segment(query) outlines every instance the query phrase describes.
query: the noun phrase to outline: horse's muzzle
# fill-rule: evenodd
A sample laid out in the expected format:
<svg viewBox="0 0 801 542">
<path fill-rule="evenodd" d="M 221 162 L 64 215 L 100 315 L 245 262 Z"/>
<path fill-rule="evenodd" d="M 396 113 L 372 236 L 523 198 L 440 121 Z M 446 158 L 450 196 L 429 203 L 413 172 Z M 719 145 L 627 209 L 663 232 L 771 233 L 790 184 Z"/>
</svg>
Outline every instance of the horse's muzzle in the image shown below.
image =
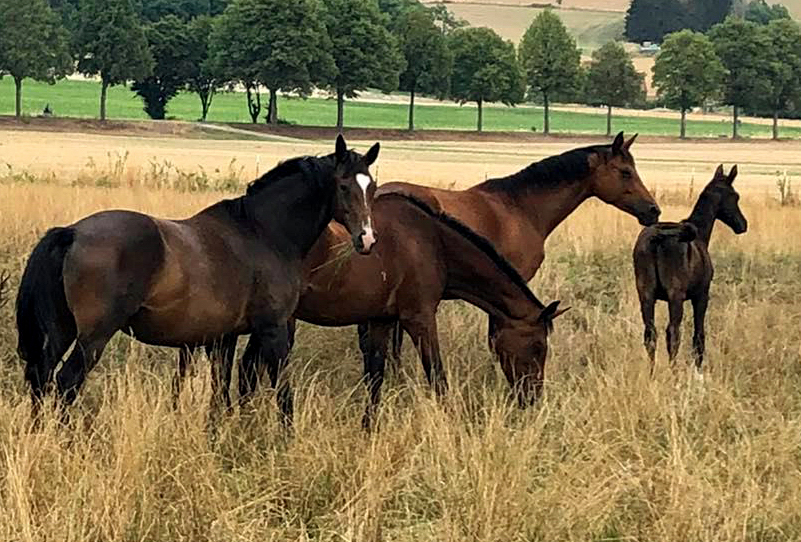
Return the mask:
<svg viewBox="0 0 801 542">
<path fill-rule="evenodd" d="M 641 209 L 638 209 L 636 215 L 639 222 L 642 226 L 649 226 L 655 224 L 658 220 L 661 214 L 661 210 L 656 203 L 644 205 Z"/>
<path fill-rule="evenodd" d="M 372 248 L 377 241 L 377 238 L 374 231 L 370 226 L 361 231 L 359 235 L 354 238 L 354 246 L 359 253 L 363 255 L 366 255 L 370 253 Z"/>
</svg>

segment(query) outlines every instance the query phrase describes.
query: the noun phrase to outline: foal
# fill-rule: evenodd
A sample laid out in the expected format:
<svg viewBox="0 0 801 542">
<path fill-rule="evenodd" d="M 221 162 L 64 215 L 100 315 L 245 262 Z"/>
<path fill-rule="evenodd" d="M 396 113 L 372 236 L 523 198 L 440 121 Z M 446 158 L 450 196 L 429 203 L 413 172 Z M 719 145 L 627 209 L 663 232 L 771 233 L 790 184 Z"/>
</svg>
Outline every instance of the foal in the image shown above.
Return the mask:
<svg viewBox="0 0 801 542">
<path fill-rule="evenodd" d="M 656 300 L 668 301 L 669 310 L 669 323 L 666 334 L 669 358 L 672 364 L 678 352 L 684 301 L 689 299 L 693 306 L 694 325 L 693 352 L 697 371 L 701 373 L 704 353 L 704 320 L 709 298 L 709 290 L 713 275 L 713 267 L 708 251 L 708 247 L 715 220 L 719 219 L 737 234 L 747 231 L 747 221 L 738 206 L 739 197 L 732 184 L 737 174 L 736 164 L 726 176 L 721 164 L 717 169 L 713 178 L 701 193 L 691 215 L 680 223 L 661 222 L 643 229 L 636 242 L 633 253 L 634 269 L 644 325 L 644 343 L 649 357 L 651 375 L 654 369 L 656 344 L 656 329 L 654 325 L 654 310 Z"/>
</svg>

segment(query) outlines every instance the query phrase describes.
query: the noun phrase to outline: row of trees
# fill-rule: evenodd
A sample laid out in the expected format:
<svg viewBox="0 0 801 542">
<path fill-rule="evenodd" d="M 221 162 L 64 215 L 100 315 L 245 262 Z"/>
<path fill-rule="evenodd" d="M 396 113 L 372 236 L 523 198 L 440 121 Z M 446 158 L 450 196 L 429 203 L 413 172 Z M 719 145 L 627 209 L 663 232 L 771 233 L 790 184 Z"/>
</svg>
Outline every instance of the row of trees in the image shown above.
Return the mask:
<svg viewBox="0 0 801 542">
<path fill-rule="evenodd" d="M 165 119 L 169 101 L 183 89 L 197 94 L 201 103 L 201 117 L 204 121 L 217 91 L 235 86 L 243 89 L 253 123 L 262 115 L 262 92 L 267 96 L 266 121 L 278 123 L 278 93 L 308 96 L 315 87 L 327 90 L 337 99 L 337 127 L 344 125 L 344 102 L 367 88 L 408 91 L 410 97 L 409 128 L 414 129 L 414 100 L 419 94 L 477 103 L 477 128 L 482 129 L 483 104 L 493 102 L 515 105 L 529 98 L 545 105 L 544 132 L 549 133 L 549 107 L 552 100 L 586 95 L 591 102 L 610 106 L 624 105 L 643 96 L 643 83 L 620 45 L 611 44 L 597 52 L 588 71 L 580 67 L 580 51 L 557 15 L 549 10 L 540 13 L 526 33 L 518 49 L 488 28 L 469 28 L 453 17 L 442 4 L 429 9 L 416 0 L 230 0 L 133 0 L 0 0 L 0 74 L 10 74 L 16 83 L 16 114 L 21 114 L 22 82 L 27 77 L 50 83 L 75 71 L 101 79 L 100 118 L 105 120 L 107 88 L 133 81 L 132 88 L 143 100 L 145 110 L 153 119 Z"/>
<path fill-rule="evenodd" d="M 681 111 L 681 137 L 685 136 L 685 115 L 688 110 L 711 103 L 721 103 L 731 106 L 733 111 L 733 138 L 738 137 L 739 115 L 742 110 L 757 114 L 770 113 L 773 118 L 773 137 L 778 139 L 778 117 L 801 107 L 801 30 L 797 23 L 779 13 L 779 17 L 761 24 L 735 16 L 730 16 L 704 34 L 687 29 L 667 35 L 653 67 L 653 81 L 666 105 Z"/>
</svg>

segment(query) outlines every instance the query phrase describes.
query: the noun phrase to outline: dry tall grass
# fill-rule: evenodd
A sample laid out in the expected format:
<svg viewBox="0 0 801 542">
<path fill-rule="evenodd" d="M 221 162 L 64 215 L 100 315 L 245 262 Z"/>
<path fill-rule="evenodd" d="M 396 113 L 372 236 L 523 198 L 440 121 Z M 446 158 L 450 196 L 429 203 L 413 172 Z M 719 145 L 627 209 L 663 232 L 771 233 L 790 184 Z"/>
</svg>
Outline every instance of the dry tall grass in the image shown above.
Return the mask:
<svg viewBox="0 0 801 542">
<path fill-rule="evenodd" d="M 0 311 L 0 539 L 12 541 L 257 540 L 422 540 L 475 541 L 638 540 L 646 541 L 795 540 L 801 538 L 801 279 L 801 217 L 797 208 L 782 208 L 754 196 L 743 203 L 752 230 L 739 238 L 719 226 L 711 246 L 717 269 L 708 321 L 708 373 L 702 388 L 683 370 L 672 373 L 666 366 L 662 336 L 656 378 L 648 379 L 629 253 L 638 229 L 633 219 L 600 204 L 588 203 L 548 241 L 546 263 L 533 285 L 542 300 L 561 299 L 574 308 L 557 322 L 547 373 L 546 396 L 539 407 L 521 413 L 506 402 L 506 385 L 485 347 L 485 317 L 460 303 L 444 303 L 440 316 L 441 342 L 453 392 L 442 402 L 430 397 L 416 359 L 407 350 L 402 370 L 389 378 L 380 431 L 368 436 L 360 430 L 360 416 L 366 397 L 359 383 L 360 365 L 353 331 L 301 327 L 291 371 L 296 387 L 296 427 L 292 437 L 281 433 L 270 392 L 262 393 L 254 412 L 226 417 L 212 433 L 206 429 L 209 399 L 208 366 L 202 359 L 177 412 L 172 410 L 169 381 L 177 358 L 173 351 L 143 346 L 119 335 L 111 342 L 77 404 L 74 427 L 64 430 L 51 418 L 40 431 L 31 431 L 28 399 L 15 349 L 16 336 L 11 304 Z M 12 273 L 12 293 L 34 241 L 46 229 L 103 208 L 127 206 L 164 216 L 185 216 L 222 195 L 133 186 L 118 188 L 44 185 L 17 180 L 0 184 L 0 263 Z M 666 219 L 686 215 L 687 193 L 662 195 Z"/>
</svg>

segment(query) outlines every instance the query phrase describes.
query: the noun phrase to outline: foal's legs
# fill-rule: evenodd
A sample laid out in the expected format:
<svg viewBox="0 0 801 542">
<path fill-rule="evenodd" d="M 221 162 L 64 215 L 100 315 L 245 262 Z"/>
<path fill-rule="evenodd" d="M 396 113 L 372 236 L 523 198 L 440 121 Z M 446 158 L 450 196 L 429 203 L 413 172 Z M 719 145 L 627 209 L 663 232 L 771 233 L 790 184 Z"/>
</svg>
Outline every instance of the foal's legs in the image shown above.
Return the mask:
<svg viewBox="0 0 801 542">
<path fill-rule="evenodd" d="M 657 338 L 657 333 L 654 321 L 655 317 L 655 298 L 651 292 L 645 292 L 639 291 L 639 296 L 641 309 L 641 313 L 644 326 L 644 333 L 643 337 L 644 345 L 646 349 L 650 364 L 650 374 L 653 375 L 655 364 L 655 357 Z"/>
<path fill-rule="evenodd" d="M 447 392 L 448 386 L 442 363 L 438 341 L 437 323 L 435 311 L 418 312 L 407 317 L 401 316 L 401 323 L 411 338 L 420 356 L 429 385 L 433 385 L 437 394 L 442 395 Z"/>
<path fill-rule="evenodd" d="M 704 328 L 705 322 L 705 316 L 708 304 L 709 296 L 708 291 L 692 299 L 694 323 L 693 349 L 694 359 L 697 371 L 701 374 L 705 347 L 705 332 Z"/>
<path fill-rule="evenodd" d="M 360 347 L 364 355 L 364 370 L 365 380 L 370 396 L 368 404 L 362 422 L 363 427 L 368 430 L 372 427 L 376 411 L 380 402 L 380 395 L 384 377 L 385 361 L 392 332 L 396 329 L 396 322 L 392 321 L 388 322 L 372 321 L 359 326 L 360 331 L 359 340 Z"/>
<path fill-rule="evenodd" d="M 666 333 L 667 337 L 667 346 L 670 363 L 673 363 L 678 353 L 681 336 L 681 324 L 683 316 L 683 298 L 679 296 L 671 296 L 668 302 L 669 316 L 669 322 Z"/>
</svg>

